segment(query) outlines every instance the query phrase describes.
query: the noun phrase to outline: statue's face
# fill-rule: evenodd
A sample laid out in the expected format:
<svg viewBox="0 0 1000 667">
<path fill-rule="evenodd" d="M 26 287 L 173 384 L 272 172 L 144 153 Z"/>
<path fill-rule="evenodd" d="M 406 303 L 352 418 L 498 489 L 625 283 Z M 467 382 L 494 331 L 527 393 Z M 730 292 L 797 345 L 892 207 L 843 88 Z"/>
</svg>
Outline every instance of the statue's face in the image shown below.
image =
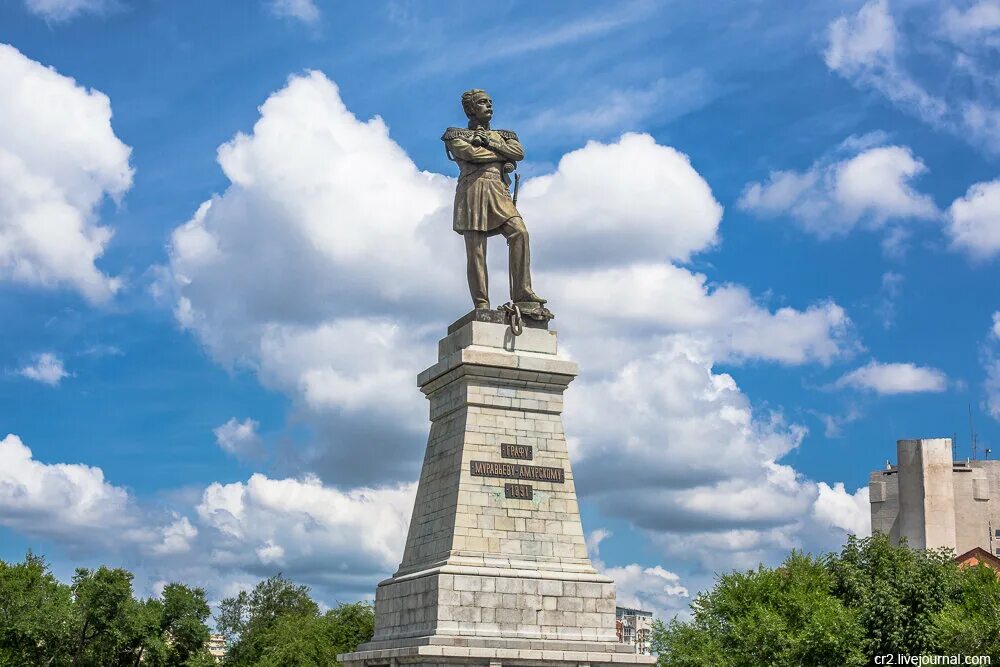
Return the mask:
<svg viewBox="0 0 1000 667">
<path fill-rule="evenodd" d="M 473 98 L 472 111 L 474 120 L 480 123 L 488 123 L 491 119 L 493 114 L 492 107 L 492 99 L 486 94 L 480 93 Z"/>
</svg>

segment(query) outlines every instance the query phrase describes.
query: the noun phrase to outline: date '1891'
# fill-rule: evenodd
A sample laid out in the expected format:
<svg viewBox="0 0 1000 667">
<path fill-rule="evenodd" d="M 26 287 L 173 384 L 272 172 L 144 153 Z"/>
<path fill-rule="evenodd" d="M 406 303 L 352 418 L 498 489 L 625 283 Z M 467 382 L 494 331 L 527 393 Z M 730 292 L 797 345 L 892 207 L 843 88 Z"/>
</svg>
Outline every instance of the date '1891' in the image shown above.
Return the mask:
<svg viewBox="0 0 1000 667">
<path fill-rule="evenodd" d="M 529 500 L 533 500 L 533 488 L 529 485 L 507 483 L 504 485 L 505 497 L 508 498 Z"/>
</svg>

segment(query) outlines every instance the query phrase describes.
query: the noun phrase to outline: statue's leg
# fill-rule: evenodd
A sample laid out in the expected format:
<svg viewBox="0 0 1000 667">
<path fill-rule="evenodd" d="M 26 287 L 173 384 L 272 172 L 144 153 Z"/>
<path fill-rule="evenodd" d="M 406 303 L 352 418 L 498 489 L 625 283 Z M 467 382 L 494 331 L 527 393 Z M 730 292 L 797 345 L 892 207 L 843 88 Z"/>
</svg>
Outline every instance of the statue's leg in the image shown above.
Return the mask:
<svg viewBox="0 0 1000 667">
<path fill-rule="evenodd" d="M 473 304 L 476 309 L 489 309 L 488 276 L 486 259 L 487 237 L 486 232 L 466 231 L 462 233 L 465 240 L 467 255 L 467 276 Z"/>
<path fill-rule="evenodd" d="M 508 220 L 500 229 L 501 233 L 505 236 L 509 247 L 509 269 L 511 281 L 511 300 L 515 302 L 523 302 L 530 301 L 545 303 L 544 299 L 535 294 L 532 288 L 530 272 L 530 250 L 528 233 L 521 217 L 515 217 Z"/>
</svg>

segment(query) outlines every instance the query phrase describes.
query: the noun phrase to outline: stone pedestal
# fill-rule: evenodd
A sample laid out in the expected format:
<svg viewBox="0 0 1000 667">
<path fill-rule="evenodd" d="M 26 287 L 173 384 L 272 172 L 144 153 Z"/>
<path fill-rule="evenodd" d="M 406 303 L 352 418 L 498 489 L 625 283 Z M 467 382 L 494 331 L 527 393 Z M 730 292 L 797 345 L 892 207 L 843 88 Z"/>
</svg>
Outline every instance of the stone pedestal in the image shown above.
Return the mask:
<svg viewBox="0 0 1000 667">
<path fill-rule="evenodd" d="M 570 665 L 653 664 L 654 658 L 634 654 L 632 647 L 615 641 L 615 592 L 613 580 L 597 572 L 588 559 L 561 417 L 563 392 L 578 372 L 576 364 L 558 355 L 556 332 L 528 327 L 516 338 L 505 324 L 463 318 L 439 344 L 439 361 L 418 376 L 419 387 L 429 399 L 432 424 L 402 563 L 391 578 L 378 584 L 374 640 L 337 659 L 352 667 L 388 665 Z"/>
</svg>

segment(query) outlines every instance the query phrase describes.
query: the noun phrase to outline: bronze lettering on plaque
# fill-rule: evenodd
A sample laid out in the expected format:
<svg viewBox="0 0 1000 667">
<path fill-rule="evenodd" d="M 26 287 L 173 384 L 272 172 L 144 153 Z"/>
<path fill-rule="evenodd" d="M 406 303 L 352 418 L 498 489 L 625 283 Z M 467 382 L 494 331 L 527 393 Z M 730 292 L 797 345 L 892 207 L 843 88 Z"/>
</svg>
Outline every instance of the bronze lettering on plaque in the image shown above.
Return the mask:
<svg viewBox="0 0 1000 667">
<path fill-rule="evenodd" d="M 564 484 L 565 478 L 564 470 L 560 468 L 499 462 L 470 461 L 470 471 L 473 476 L 504 478 Z"/>
<path fill-rule="evenodd" d="M 527 445 L 507 444 L 501 444 L 501 457 L 506 458 L 528 460 L 533 460 L 533 448 Z"/>
<path fill-rule="evenodd" d="M 507 498 L 531 500 L 533 499 L 533 490 L 531 486 L 522 484 L 507 483 L 504 485 L 505 497 Z"/>
</svg>

